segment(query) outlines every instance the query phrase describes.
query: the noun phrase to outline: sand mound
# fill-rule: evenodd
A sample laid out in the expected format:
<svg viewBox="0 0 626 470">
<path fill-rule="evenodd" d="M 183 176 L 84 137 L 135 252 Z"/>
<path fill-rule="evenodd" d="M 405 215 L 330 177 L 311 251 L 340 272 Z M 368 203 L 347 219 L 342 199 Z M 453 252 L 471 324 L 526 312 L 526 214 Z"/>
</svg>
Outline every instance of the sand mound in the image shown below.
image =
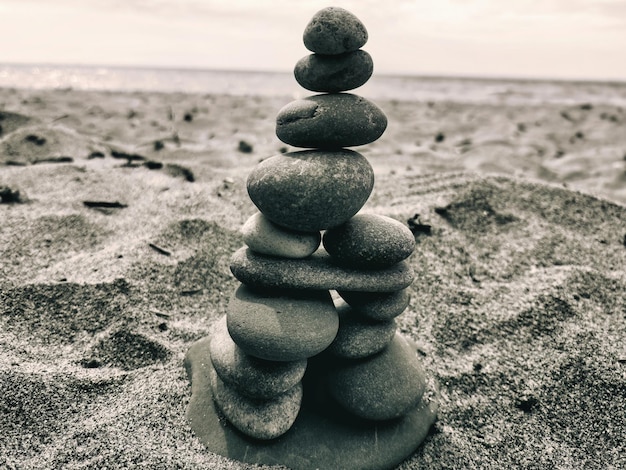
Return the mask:
<svg viewBox="0 0 626 470">
<path fill-rule="evenodd" d="M 227 269 L 231 253 L 243 243 L 236 229 L 252 210 L 240 177 L 231 173 L 227 189 L 219 178 L 188 182 L 142 169 L 89 167 L 79 172 L 70 165 L 45 168 L 38 165 L 16 169 L 11 176 L 31 198 L 27 203 L 1 204 L 0 359 L 0 467 L 37 468 L 109 467 L 114 468 L 252 468 L 208 453 L 191 432 L 184 416 L 191 389 L 181 363 L 190 343 L 204 336 L 223 312 L 236 283 Z M 366 209 L 405 221 L 416 216 L 431 232 L 416 231 L 417 249 L 410 261 L 418 277 L 411 288 L 411 306 L 399 319 L 401 330 L 418 343 L 425 367 L 435 375 L 442 389 L 439 419 L 427 441 L 401 468 L 606 468 L 623 466 L 626 390 L 624 383 L 626 320 L 626 287 L 625 206 L 560 188 L 504 177 L 480 177 L 459 173 L 431 175 L 380 175 Z M 110 199 L 123 197 L 127 207 L 104 213 L 82 205 L 81 200 L 100 191 Z M 44 175 L 55 180 L 37 187 Z"/>
<path fill-rule="evenodd" d="M 5 111 L 0 111 L 0 138 L 8 134 L 21 127 L 31 123 L 32 119 L 30 117 L 17 113 Z"/>
<path fill-rule="evenodd" d="M 24 126 L 9 134 L 0 141 L 0 164 L 20 165 L 42 163 L 65 163 L 72 162 L 75 157 L 86 158 L 93 152 L 103 147 L 91 139 L 80 134 L 69 128 L 59 125 L 53 126 L 47 125 Z"/>
</svg>

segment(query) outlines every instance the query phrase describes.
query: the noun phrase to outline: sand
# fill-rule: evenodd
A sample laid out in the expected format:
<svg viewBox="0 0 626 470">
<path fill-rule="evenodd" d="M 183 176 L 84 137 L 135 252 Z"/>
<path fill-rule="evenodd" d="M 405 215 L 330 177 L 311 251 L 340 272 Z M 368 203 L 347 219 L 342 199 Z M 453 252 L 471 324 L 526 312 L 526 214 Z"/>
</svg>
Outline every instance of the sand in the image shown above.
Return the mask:
<svg viewBox="0 0 626 470">
<path fill-rule="evenodd" d="M 245 176 L 258 161 L 287 148 L 274 135 L 274 115 L 291 97 L 240 97 L 178 94 L 5 90 L 0 90 L 0 388 L 0 468 L 254 468 L 210 453 L 194 436 L 184 416 L 191 389 L 183 367 L 184 353 L 219 320 L 237 283 L 228 269 L 230 255 L 243 244 L 237 228 L 255 211 L 245 191 Z M 362 149 L 376 172 L 376 187 L 364 210 L 412 222 L 418 246 L 410 261 L 416 272 L 411 304 L 399 320 L 400 330 L 417 343 L 425 366 L 441 384 L 440 418 L 422 447 L 400 469 L 486 468 L 626 468 L 626 170 L 626 113 L 614 106 L 585 103 L 574 106 L 504 106 L 456 103 L 377 102 L 390 118 L 389 130 L 379 141 Z"/>
</svg>

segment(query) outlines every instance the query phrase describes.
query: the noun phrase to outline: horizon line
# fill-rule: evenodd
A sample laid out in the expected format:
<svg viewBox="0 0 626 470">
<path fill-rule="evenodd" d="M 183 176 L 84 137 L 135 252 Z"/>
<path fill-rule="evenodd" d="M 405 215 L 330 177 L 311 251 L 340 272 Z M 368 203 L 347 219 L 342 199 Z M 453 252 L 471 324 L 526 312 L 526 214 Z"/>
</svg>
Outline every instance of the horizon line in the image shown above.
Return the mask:
<svg viewBox="0 0 626 470">
<path fill-rule="evenodd" d="M 456 74 L 450 73 L 425 72 L 421 73 L 395 71 L 397 72 L 375 72 L 372 78 L 378 76 L 388 78 L 402 78 L 464 80 L 493 81 L 520 81 L 543 82 L 561 82 L 612 85 L 626 85 L 626 77 L 622 78 L 558 77 L 538 76 L 473 74 L 461 73 Z M 0 66 L 27 67 L 70 67 L 95 69 L 99 68 L 122 69 L 132 69 L 164 71 L 206 72 L 229 73 L 244 73 L 279 74 L 294 73 L 288 69 L 263 69 L 229 68 L 205 66 L 193 66 L 146 64 L 137 65 L 123 64 L 64 63 L 58 62 L 0 62 Z"/>
</svg>

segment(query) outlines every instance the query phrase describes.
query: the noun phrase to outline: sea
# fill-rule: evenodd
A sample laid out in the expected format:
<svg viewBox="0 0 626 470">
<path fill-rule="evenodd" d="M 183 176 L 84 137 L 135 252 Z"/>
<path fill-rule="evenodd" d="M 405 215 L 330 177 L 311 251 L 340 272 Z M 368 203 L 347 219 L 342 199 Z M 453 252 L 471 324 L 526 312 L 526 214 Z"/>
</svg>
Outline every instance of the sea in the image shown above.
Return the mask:
<svg viewBox="0 0 626 470">
<path fill-rule="evenodd" d="M 246 71 L 105 66 L 0 64 L 0 88 L 99 90 L 129 92 L 133 91 L 178 92 L 248 96 L 254 95 L 303 97 L 312 94 L 299 86 L 290 72 Z M 491 104 L 539 105 L 547 104 L 578 105 L 588 103 L 613 105 L 626 108 L 626 82 L 604 81 L 565 81 L 561 80 L 434 76 L 387 75 L 375 73 L 366 85 L 358 89 L 357 93 L 370 99 L 383 100 L 434 102 L 446 101 Z"/>
</svg>

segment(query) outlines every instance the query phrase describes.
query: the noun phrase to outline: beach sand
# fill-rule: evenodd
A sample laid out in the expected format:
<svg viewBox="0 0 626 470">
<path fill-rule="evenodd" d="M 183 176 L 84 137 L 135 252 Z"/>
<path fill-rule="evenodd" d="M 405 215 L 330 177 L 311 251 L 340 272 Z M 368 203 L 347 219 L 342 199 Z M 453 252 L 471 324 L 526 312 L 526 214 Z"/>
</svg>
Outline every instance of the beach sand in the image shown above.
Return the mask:
<svg viewBox="0 0 626 470">
<path fill-rule="evenodd" d="M 246 175 L 259 160 L 289 149 L 274 136 L 274 115 L 292 98 L 1 89 L 0 102 L 0 468 L 187 468 L 245 469 L 254 467 L 211 454 L 194 436 L 184 415 L 192 391 L 182 361 L 191 343 L 206 336 L 224 311 L 237 282 L 229 271 L 229 256 L 243 244 L 237 229 L 255 210 L 245 191 Z M 400 330 L 417 343 L 425 367 L 441 384 L 440 416 L 427 440 L 400 469 L 489 468 L 626 468 L 626 112 L 615 106 L 584 103 L 573 106 L 507 106 L 438 102 L 377 102 L 389 117 L 389 129 L 380 140 L 360 150 L 374 166 L 377 184 L 364 210 L 390 216 L 414 227 L 418 246 L 410 261 L 416 273 L 410 306 L 398 320 Z"/>
</svg>

